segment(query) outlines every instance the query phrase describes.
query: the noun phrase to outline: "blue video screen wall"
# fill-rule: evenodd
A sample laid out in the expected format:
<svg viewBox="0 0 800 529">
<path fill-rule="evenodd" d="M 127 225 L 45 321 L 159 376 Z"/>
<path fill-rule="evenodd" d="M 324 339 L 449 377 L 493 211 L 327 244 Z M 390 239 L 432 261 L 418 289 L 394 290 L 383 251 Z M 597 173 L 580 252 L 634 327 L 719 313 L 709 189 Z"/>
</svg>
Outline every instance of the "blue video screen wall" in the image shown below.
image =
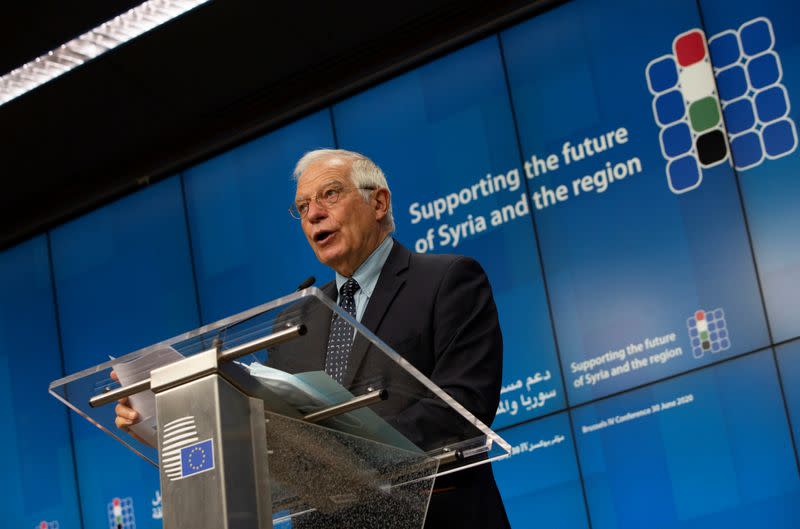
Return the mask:
<svg viewBox="0 0 800 529">
<path fill-rule="evenodd" d="M 529 180 L 535 206 L 537 223 L 566 386 L 572 404 L 584 402 L 770 344 L 734 172 L 729 163 L 714 163 L 702 168 L 702 180 L 694 189 L 680 188 L 661 147 L 666 140 L 653 113 L 670 89 L 654 97 L 645 82 L 653 60 L 668 55 L 682 28 L 697 28 L 701 21 L 694 2 L 629 3 L 644 23 L 611 30 L 619 22 L 619 12 L 590 2 L 575 2 L 502 33 L 510 90 L 519 118 L 520 141 L 527 157 L 545 160 L 555 154 L 555 163 Z M 717 315 L 725 325 L 726 338 L 703 340 L 692 335 L 693 321 L 706 314 Z M 710 65 L 702 59 L 686 68 L 701 68 L 713 80 Z M 676 160 L 701 158 L 697 145 Z M 685 96 L 675 89 L 683 117 Z M 538 40 L 548 43 L 540 48 L 529 45 Z M 541 127 L 541 114 L 553 126 Z M 615 50 L 626 49 L 624 62 Z M 547 76 L 538 72 L 565 72 Z M 691 127 L 685 119 L 677 124 Z"/>
<path fill-rule="evenodd" d="M 183 174 L 185 184 L 187 216 L 193 245 L 199 304 L 201 309 L 203 324 L 213 322 L 291 292 L 308 277 L 313 276 L 323 282 L 328 281 L 324 265 L 318 263 L 305 240 L 299 225 L 287 212 L 294 196 L 290 177 L 296 162 L 311 144 L 327 148 L 334 146 L 329 110 L 323 110 L 190 169 Z"/>
<path fill-rule="evenodd" d="M 76 477 L 67 409 L 47 393 L 48 383 L 63 375 L 63 361 L 59 346 L 58 327 L 52 285 L 52 278 L 47 235 L 41 235 L 0 254 L 0 411 L 5 424 L 0 441 L 0 449 L 6 458 L 0 482 L 0 511 L 4 525 L 8 527 L 36 527 L 38 523 L 59 521 L 64 527 L 80 527 L 81 521 Z"/>
<path fill-rule="evenodd" d="M 0 405 L 11 431 L 0 443 L 13 460 L 0 499 L 0 516 L 17 526 L 105 528 L 115 500 L 138 527 L 161 527 L 157 472 L 45 393 L 49 381 L 289 293 L 310 275 L 325 284 L 333 274 L 315 259 L 288 208 L 294 196 L 293 165 L 309 149 L 335 147 L 363 152 L 382 167 L 391 185 L 397 240 L 414 251 L 465 254 L 479 259 L 490 278 L 501 319 L 505 348 L 501 399 L 493 427 L 512 445 L 512 456 L 493 465 L 512 528 L 614 528 L 797 527 L 800 523 L 797 440 L 800 432 L 800 254 L 796 240 L 800 225 L 796 112 L 791 103 L 800 91 L 800 16 L 790 1 L 569 1 L 248 142 L 0 254 Z"/>
<path fill-rule="evenodd" d="M 794 507 L 800 500 L 800 483 L 772 350 L 765 350 L 717 366 L 643 388 L 577 409 L 572 416 L 593 528 L 632 528 L 652 525 L 681 528 L 722 527 L 756 527 L 769 520 L 769 527 L 796 527 L 799 517 Z M 742 391 L 742 380 L 746 380 L 758 391 Z"/>
<path fill-rule="evenodd" d="M 51 252 L 53 263 L 53 282 L 56 294 L 65 371 L 73 373 L 199 326 L 199 321 L 180 177 L 172 177 L 60 227 L 51 232 Z M 71 412 L 74 458 L 77 470 L 84 529 L 105 529 L 113 519 L 114 503 L 120 503 L 126 522 L 141 528 L 161 528 L 158 508 L 160 503 L 159 481 L 156 469 L 77 414 Z M 113 405 L 97 409 L 113 422 Z"/>
</svg>

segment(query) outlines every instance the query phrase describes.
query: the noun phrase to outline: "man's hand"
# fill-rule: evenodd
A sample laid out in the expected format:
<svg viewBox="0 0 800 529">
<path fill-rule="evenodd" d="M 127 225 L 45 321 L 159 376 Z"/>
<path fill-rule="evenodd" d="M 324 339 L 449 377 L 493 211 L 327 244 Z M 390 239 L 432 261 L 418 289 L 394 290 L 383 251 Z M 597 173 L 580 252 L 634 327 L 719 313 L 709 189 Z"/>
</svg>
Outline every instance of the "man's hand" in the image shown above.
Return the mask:
<svg viewBox="0 0 800 529">
<path fill-rule="evenodd" d="M 140 442 L 149 445 L 146 441 L 137 435 L 129 429 L 130 426 L 138 423 L 141 419 L 139 413 L 130 406 L 128 397 L 126 397 L 118 400 L 118 403 L 115 407 L 115 412 L 116 416 L 115 420 L 115 424 L 117 428 L 126 432 Z M 111 378 L 114 380 L 119 380 L 117 375 L 112 369 L 111 374 Z"/>
<path fill-rule="evenodd" d="M 140 418 L 138 412 L 129 406 L 129 399 L 126 397 L 119 400 L 115 408 L 115 412 L 116 416 L 115 421 L 117 428 L 127 431 L 128 427 L 139 422 Z"/>
</svg>

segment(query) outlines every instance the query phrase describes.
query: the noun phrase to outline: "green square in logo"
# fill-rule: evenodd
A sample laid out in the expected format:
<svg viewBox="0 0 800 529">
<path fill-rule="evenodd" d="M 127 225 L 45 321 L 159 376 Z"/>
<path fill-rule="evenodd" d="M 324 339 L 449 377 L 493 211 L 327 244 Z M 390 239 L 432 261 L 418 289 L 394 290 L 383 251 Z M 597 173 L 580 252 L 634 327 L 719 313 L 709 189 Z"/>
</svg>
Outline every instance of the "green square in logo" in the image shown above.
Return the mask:
<svg viewBox="0 0 800 529">
<path fill-rule="evenodd" d="M 720 116 L 717 102 L 714 97 L 709 96 L 698 100 L 692 103 L 689 108 L 689 115 L 692 128 L 698 133 L 716 126 L 720 120 Z"/>
</svg>

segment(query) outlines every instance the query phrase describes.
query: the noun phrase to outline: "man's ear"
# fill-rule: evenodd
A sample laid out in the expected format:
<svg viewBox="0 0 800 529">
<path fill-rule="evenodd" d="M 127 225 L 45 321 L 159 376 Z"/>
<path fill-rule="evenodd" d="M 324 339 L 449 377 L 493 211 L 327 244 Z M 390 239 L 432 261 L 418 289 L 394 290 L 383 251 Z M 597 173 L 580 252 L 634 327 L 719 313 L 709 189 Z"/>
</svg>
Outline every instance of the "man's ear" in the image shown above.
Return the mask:
<svg viewBox="0 0 800 529">
<path fill-rule="evenodd" d="M 389 190 L 385 188 L 380 188 L 374 191 L 373 196 L 375 203 L 374 207 L 376 216 L 376 220 L 381 221 L 385 218 L 389 210 L 390 199 L 391 199 Z"/>
</svg>

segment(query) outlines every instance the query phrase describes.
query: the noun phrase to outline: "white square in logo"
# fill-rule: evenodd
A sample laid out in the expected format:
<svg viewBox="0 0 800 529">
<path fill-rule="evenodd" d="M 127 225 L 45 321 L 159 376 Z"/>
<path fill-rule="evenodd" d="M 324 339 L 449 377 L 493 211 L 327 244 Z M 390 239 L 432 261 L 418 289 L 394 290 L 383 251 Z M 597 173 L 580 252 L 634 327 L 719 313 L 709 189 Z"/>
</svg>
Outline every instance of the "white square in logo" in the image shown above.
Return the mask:
<svg viewBox="0 0 800 529">
<path fill-rule="evenodd" d="M 703 61 L 684 68 L 679 72 L 679 81 L 682 93 L 688 102 L 692 102 L 714 94 L 716 87 L 712 69 L 710 63 Z"/>
</svg>

